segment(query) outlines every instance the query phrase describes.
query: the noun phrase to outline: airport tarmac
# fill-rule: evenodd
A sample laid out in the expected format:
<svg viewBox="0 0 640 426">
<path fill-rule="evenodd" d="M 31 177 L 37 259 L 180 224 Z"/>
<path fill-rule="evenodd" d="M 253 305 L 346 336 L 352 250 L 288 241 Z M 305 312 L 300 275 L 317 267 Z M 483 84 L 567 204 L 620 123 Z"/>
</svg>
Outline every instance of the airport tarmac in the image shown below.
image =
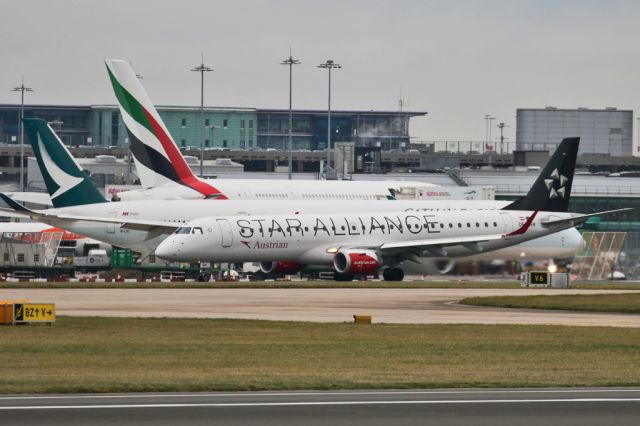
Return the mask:
<svg viewBox="0 0 640 426">
<path fill-rule="evenodd" d="M 578 389 L 466 389 L 422 390 L 295 392 L 180 393 L 148 394 L 34 395 L 0 396 L 0 416 L 6 424 L 35 425 L 63 425 L 77 423 L 95 425 L 132 424 L 173 425 L 177 424 L 290 425 L 342 425 L 365 424 L 373 426 L 382 425 L 424 425 L 434 421 L 439 425 L 577 425 L 584 426 L 610 424 L 623 425 L 637 425 L 640 414 L 640 389 L 624 388 L 582 388 Z"/>
<path fill-rule="evenodd" d="M 366 288 L 356 289 L 173 289 L 5 289 L 0 292 L 0 299 L 29 299 L 34 302 L 55 302 L 57 315 L 84 316 L 229 318 L 326 322 L 351 322 L 354 314 L 372 315 L 375 323 L 466 323 L 489 324 L 546 324 L 594 326 L 640 327 L 640 314 L 597 313 L 564 311 L 508 309 L 459 305 L 458 301 L 466 297 L 479 296 L 561 294 L 622 293 L 631 291 L 601 290 L 550 289 L 378 289 Z"/>
</svg>

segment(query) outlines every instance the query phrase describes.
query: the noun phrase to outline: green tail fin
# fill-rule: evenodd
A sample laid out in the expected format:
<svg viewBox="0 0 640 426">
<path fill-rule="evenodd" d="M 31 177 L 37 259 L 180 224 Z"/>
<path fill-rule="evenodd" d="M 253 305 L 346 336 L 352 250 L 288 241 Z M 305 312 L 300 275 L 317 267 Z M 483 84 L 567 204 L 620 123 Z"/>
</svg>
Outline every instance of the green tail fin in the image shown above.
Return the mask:
<svg viewBox="0 0 640 426">
<path fill-rule="evenodd" d="M 65 207 L 88 204 L 108 202 L 79 165 L 45 120 L 34 118 L 26 118 L 24 122 L 25 131 L 28 136 L 48 191 L 54 207 Z"/>
</svg>

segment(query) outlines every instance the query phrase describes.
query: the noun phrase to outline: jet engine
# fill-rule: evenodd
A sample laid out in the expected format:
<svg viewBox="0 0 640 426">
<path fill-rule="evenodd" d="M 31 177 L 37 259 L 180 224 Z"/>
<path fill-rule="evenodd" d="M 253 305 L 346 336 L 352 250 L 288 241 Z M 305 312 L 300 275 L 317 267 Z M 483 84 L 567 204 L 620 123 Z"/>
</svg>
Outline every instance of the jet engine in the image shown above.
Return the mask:
<svg viewBox="0 0 640 426">
<path fill-rule="evenodd" d="M 282 273 L 285 274 L 291 274 L 299 272 L 303 267 L 303 266 L 294 261 L 281 260 L 283 261 L 261 262 L 260 265 L 260 269 L 263 273 L 268 274 Z"/>
<path fill-rule="evenodd" d="M 369 274 L 374 272 L 381 266 L 377 254 L 371 250 L 347 250 L 336 253 L 334 260 L 334 269 L 340 274 L 347 274 L 351 275 L 356 274 Z"/>
</svg>

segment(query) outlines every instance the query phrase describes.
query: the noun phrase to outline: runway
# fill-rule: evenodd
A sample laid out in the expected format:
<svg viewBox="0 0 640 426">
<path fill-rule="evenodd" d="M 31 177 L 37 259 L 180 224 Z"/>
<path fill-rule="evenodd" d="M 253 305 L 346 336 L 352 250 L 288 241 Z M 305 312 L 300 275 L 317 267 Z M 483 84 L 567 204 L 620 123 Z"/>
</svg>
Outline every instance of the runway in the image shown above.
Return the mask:
<svg viewBox="0 0 640 426">
<path fill-rule="evenodd" d="M 629 292 L 609 290 L 537 289 L 385 289 L 232 289 L 5 289 L 0 292 L 0 299 L 29 299 L 34 302 L 55 302 L 57 315 L 88 316 L 230 318 L 327 322 L 339 322 L 352 321 L 354 313 L 372 315 L 374 322 L 395 323 L 470 323 L 493 324 L 548 324 L 594 326 L 640 327 L 640 314 L 597 313 L 539 310 L 521 310 L 458 305 L 458 300 L 472 296 L 613 293 Z"/>
<path fill-rule="evenodd" d="M 422 425 L 434 422 L 439 425 L 578 425 L 583 426 L 609 424 L 624 425 L 636 425 L 640 414 L 640 389 L 493 389 L 378 391 L 194 393 L 22 396 L 0 396 L 0 416 L 6 424 L 35 425 L 91 424 L 95 426 L 117 424 L 131 425 L 136 424 L 171 425 L 179 424 L 256 425 L 342 425 L 365 424 L 373 426 L 382 425 Z"/>
</svg>

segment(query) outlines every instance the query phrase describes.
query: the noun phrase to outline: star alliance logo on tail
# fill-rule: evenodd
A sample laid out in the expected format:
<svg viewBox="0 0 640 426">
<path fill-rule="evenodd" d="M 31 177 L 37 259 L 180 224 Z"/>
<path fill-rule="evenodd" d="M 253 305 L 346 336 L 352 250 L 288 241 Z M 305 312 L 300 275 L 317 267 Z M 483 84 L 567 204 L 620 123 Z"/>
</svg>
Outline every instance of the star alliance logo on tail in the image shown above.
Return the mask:
<svg viewBox="0 0 640 426">
<path fill-rule="evenodd" d="M 549 199 L 559 198 L 565 198 L 566 193 L 565 185 L 568 181 L 568 178 L 563 175 L 559 174 L 557 167 L 551 174 L 549 178 L 543 180 L 550 191 L 549 195 Z M 558 183 L 556 187 L 556 182 Z"/>
<path fill-rule="evenodd" d="M 68 174 L 64 171 L 53 161 L 41 140 L 40 135 L 38 135 L 38 143 L 43 163 L 48 174 L 54 181 L 58 188 L 55 193 L 51 194 L 51 198 L 56 198 L 79 184 L 83 181 L 83 178 L 73 176 Z"/>
</svg>

